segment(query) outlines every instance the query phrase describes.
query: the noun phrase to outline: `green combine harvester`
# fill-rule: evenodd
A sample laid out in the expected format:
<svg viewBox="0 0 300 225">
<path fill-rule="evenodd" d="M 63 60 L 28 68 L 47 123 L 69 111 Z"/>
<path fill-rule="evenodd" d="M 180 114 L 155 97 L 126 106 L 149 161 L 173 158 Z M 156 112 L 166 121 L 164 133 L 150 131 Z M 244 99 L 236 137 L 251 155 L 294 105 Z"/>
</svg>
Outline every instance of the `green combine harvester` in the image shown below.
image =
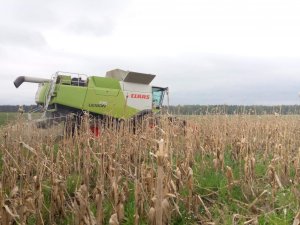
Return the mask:
<svg viewBox="0 0 300 225">
<path fill-rule="evenodd" d="M 87 112 L 99 120 L 104 120 L 107 118 L 113 118 L 117 121 L 134 118 L 141 118 L 147 115 L 158 112 L 161 108 L 163 103 L 164 95 L 168 92 L 168 88 L 152 86 L 150 84 L 156 75 L 133 72 L 117 69 L 107 72 L 105 77 L 93 76 L 88 77 L 85 75 L 62 72 L 58 72 L 49 79 L 21 76 L 17 78 L 13 83 L 17 89 L 23 82 L 40 83 L 35 98 L 36 103 L 43 109 L 43 115 L 41 119 L 55 121 L 59 121 L 71 114 L 78 118 L 85 112 Z"/>
</svg>

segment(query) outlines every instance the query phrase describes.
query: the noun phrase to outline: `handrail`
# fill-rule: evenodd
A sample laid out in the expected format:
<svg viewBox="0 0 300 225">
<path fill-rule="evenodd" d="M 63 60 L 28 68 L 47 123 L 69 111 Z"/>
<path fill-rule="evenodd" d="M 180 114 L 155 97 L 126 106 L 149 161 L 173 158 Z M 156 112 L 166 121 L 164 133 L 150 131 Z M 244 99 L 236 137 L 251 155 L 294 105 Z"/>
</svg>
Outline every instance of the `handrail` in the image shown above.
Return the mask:
<svg viewBox="0 0 300 225">
<path fill-rule="evenodd" d="M 50 101 L 51 101 L 51 98 L 55 89 L 55 87 L 57 79 L 58 71 L 53 77 L 51 80 L 49 90 L 46 96 L 46 101 L 44 105 L 44 112 L 42 116 L 43 119 L 44 117 L 45 119 L 46 115 Z"/>
</svg>

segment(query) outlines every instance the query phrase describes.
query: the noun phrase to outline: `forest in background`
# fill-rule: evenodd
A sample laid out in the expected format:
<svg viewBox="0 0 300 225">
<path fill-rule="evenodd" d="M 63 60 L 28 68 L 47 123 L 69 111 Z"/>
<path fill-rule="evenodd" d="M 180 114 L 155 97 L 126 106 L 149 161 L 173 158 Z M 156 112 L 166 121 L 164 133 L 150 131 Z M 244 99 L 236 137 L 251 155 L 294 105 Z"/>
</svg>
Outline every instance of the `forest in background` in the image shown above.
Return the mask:
<svg viewBox="0 0 300 225">
<path fill-rule="evenodd" d="M 239 114 L 260 115 L 269 115 L 274 114 L 289 115 L 300 114 L 300 105 L 278 105 L 274 106 L 258 105 L 178 105 L 176 106 L 169 106 L 169 113 L 179 115 L 209 115 L 214 114 L 223 115 L 225 114 L 230 115 Z M 167 107 L 164 108 L 167 109 Z"/>
<path fill-rule="evenodd" d="M 196 115 L 225 114 L 231 115 L 238 114 L 262 115 L 278 114 L 287 115 L 300 114 L 300 105 L 279 105 L 275 106 L 257 105 L 179 105 L 175 106 L 164 106 L 164 111 L 168 110 L 170 114 L 181 115 Z M 0 112 L 18 112 L 19 106 L 17 105 L 0 105 Z M 24 105 L 23 108 L 25 112 L 29 112 L 37 107 L 36 105 Z"/>
</svg>

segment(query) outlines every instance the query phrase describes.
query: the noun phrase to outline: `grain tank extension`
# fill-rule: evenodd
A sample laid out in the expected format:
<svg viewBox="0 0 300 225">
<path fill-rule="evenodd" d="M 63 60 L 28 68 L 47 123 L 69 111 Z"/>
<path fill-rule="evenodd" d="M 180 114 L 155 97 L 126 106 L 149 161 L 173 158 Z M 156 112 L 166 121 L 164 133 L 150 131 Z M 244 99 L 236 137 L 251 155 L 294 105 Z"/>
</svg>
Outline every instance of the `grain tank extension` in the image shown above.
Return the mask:
<svg viewBox="0 0 300 225">
<path fill-rule="evenodd" d="M 61 72 L 57 72 L 51 79 L 37 78 L 22 76 L 17 78 L 14 83 L 17 88 L 24 82 L 39 83 L 38 90 L 36 94 L 35 100 L 37 104 L 43 107 L 44 111 L 44 117 L 61 117 L 71 113 L 79 114 L 86 111 L 101 118 L 108 116 L 118 119 L 125 119 L 137 117 L 159 111 L 162 106 L 164 95 L 169 88 L 151 86 L 150 84 L 156 75 L 125 71 L 117 69 L 107 72 L 105 77 L 93 76 L 88 77 L 84 75 Z"/>
</svg>

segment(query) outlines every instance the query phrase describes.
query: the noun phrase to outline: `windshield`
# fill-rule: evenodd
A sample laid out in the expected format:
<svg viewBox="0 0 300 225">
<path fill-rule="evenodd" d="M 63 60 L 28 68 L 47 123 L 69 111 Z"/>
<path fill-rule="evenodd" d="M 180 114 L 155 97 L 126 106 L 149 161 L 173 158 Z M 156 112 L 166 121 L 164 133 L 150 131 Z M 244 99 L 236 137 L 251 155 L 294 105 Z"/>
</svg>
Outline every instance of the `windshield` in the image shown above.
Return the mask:
<svg viewBox="0 0 300 225">
<path fill-rule="evenodd" d="M 152 87 L 152 102 L 153 108 L 157 109 L 161 108 L 163 102 L 164 94 L 166 90 L 166 88 L 156 87 Z"/>
</svg>

